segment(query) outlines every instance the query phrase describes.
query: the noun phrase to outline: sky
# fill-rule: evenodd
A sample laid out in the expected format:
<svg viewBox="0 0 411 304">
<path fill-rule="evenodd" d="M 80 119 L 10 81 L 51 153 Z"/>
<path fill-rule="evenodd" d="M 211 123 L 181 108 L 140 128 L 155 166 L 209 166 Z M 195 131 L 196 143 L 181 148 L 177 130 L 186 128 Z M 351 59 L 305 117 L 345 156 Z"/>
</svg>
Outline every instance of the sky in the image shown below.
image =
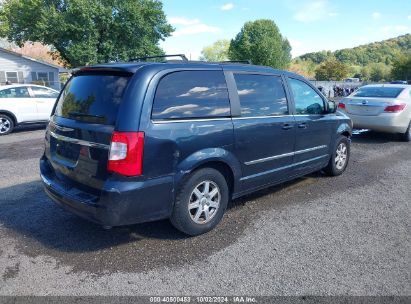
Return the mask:
<svg viewBox="0 0 411 304">
<path fill-rule="evenodd" d="M 411 32 L 411 0 L 264 0 L 235 0 L 231 1 L 209 0 L 163 0 L 164 10 L 170 24 L 176 29 L 172 36 L 161 42 L 161 46 L 167 54 L 183 53 L 192 59 L 198 59 L 202 49 L 220 39 L 231 39 L 235 37 L 245 22 L 260 19 L 271 19 L 277 24 L 282 35 L 288 39 L 292 47 L 292 56 L 295 57 L 310 52 L 348 48 L 394 37 Z"/>
</svg>

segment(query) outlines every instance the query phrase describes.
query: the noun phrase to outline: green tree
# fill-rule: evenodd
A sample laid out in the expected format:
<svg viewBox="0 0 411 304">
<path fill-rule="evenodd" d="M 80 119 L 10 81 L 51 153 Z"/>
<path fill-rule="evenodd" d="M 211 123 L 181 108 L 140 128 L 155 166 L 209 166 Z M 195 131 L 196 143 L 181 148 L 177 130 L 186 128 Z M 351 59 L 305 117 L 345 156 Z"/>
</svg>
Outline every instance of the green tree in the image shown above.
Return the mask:
<svg viewBox="0 0 411 304">
<path fill-rule="evenodd" d="M 360 72 L 361 78 L 360 76 L 361 80 L 366 81 L 370 80 L 370 75 L 371 73 L 370 68 L 369 66 L 366 66 L 362 67 Z"/>
<path fill-rule="evenodd" d="M 349 70 L 347 66 L 334 58 L 335 59 L 329 59 L 317 67 L 315 74 L 316 80 L 341 80 L 347 77 Z"/>
<path fill-rule="evenodd" d="M 257 20 L 257 21 L 245 23 L 241 30 L 231 42 L 229 49 L 229 56 L 230 60 L 251 60 L 254 64 L 270 66 L 276 68 L 285 68 L 289 66 L 291 59 L 291 47 L 287 39 L 282 36 L 276 24 L 271 20 Z"/>
<path fill-rule="evenodd" d="M 390 66 L 397 57 L 397 54 L 403 54 L 411 50 L 411 34 L 406 34 L 397 37 L 352 48 L 348 49 L 337 50 L 336 52 L 325 51 L 310 53 L 300 56 L 301 59 L 309 59 L 318 64 L 320 64 L 331 57 L 335 57 L 339 61 L 351 65 L 356 65 L 365 66 L 374 63 L 383 63 Z"/>
<path fill-rule="evenodd" d="M 230 41 L 228 40 L 219 40 L 217 41 L 211 45 L 204 47 L 201 53 L 201 55 L 200 60 L 216 62 L 229 60 L 228 59 L 228 50 L 230 45 Z"/>
<path fill-rule="evenodd" d="M 317 64 L 320 64 L 329 59 L 334 57 L 333 53 L 330 51 L 326 51 L 324 50 L 319 52 L 309 53 L 305 54 L 297 58 L 299 58 L 303 60 L 310 60 Z"/>
<path fill-rule="evenodd" d="M 147 55 L 162 54 L 162 49 L 158 46 L 159 41 L 169 36 L 173 29 L 167 22 L 166 17 L 162 9 L 162 2 L 157 0 L 19 0 L 5 0 L 0 9 L 0 37 L 4 37 L 20 46 L 27 41 L 37 41 L 53 47 L 70 66 L 76 66 L 104 62 L 124 60 Z"/>
<path fill-rule="evenodd" d="M 411 52 L 409 52 L 409 53 L 401 55 L 395 60 L 394 60 L 392 69 L 391 74 L 392 79 L 399 80 L 411 80 Z"/>
<path fill-rule="evenodd" d="M 316 64 L 311 60 L 309 59 L 305 60 L 303 59 L 297 58 L 293 60 L 288 70 L 295 73 L 299 74 L 305 77 L 310 79 L 314 79 L 315 77 Z"/>
<path fill-rule="evenodd" d="M 352 65 L 348 66 L 348 77 L 362 78 L 361 77 L 361 68 L 363 67 L 356 65 Z"/>
<path fill-rule="evenodd" d="M 390 79 L 391 69 L 390 67 L 383 63 L 374 63 L 368 65 L 369 67 L 370 75 L 369 79 L 372 81 L 376 82 L 385 81 Z"/>
</svg>

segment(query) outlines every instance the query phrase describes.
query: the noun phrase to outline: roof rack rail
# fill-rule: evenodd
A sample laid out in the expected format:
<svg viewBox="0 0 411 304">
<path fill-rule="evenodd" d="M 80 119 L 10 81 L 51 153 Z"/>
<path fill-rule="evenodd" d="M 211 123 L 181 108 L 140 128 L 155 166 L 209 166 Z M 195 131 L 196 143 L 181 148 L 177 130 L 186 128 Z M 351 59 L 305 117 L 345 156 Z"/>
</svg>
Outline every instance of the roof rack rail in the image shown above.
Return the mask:
<svg viewBox="0 0 411 304">
<path fill-rule="evenodd" d="M 188 61 L 187 57 L 183 54 L 176 54 L 174 55 L 163 55 L 151 56 L 147 56 L 143 57 L 135 58 L 130 59 L 130 61 L 143 61 L 149 59 L 162 58 L 175 57 L 179 57 L 183 60 L 182 61 L 186 62 Z"/>
<path fill-rule="evenodd" d="M 228 64 L 233 63 L 237 63 L 250 64 L 250 65 L 252 64 L 251 60 L 230 60 L 226 61 L 221 61 L 217 63 L 223 64 L 227 63 Z"/>
</svg>

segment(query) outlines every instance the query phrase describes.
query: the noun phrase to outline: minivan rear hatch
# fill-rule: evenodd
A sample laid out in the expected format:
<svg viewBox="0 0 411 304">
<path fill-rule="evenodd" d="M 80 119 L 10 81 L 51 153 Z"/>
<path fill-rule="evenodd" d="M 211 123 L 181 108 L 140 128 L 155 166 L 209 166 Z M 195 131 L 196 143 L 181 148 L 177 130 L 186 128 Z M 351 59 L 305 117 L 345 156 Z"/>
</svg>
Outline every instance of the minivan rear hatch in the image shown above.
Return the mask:
<svg viewBox="0 0 411 304">
<path fill-rule="evenodd" d="M 107 168 L 111 137 L 117 121 L 117 115 L 126 89 L 132 74 L 123 72 L 103 71 L 78 73 L 70 79 L 61 93 L 54 110 L 48 129 L 46 145 L 46 155 L 53 169 L 55 177 L 68 187 L 73 186 L 85 187 L 89 190 L 101 190 L 108 173 Z"/>
</svg>

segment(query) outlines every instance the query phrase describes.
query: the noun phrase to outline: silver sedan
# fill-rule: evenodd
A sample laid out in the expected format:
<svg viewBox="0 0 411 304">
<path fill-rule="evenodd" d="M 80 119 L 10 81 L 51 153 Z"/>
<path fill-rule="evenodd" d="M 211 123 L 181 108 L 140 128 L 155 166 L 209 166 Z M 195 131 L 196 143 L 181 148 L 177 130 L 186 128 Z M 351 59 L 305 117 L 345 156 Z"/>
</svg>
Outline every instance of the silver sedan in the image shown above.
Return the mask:
<svg viewBox="0 0 411 304">
<path fill-rule="evenodd" d="M 400 133 L 405 141 L 411 141 L 410 127 L 411 125 L 411 85 L 387 84 L 377 84 L 373 85 L 367 85 L 360 88 L 349 96 L 342 99 L 338 105 L 339 110 L 347 114 L 351 119 L 353 123 L 353 127 L 359 129 L 370 129 L 375 131 L 393 133 Z"/>
</svg>

